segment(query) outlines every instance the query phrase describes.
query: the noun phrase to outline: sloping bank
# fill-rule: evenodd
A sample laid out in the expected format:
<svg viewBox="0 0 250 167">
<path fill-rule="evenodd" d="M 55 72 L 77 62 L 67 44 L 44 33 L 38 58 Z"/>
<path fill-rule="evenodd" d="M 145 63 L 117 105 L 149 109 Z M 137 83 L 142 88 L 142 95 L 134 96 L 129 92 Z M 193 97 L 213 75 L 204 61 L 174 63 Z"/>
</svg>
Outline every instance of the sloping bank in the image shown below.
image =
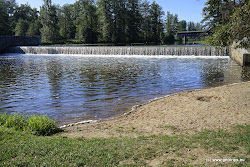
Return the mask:
<svg viewBox="0 0 250 167">
<path fill-rule="evenodd" d="M 131 137 L 157 135 L 170 135 L 182 133 L 190 133 L 192 134 L 205 129 L 219 129 L 221 128 L 226 129 L 238 125 L 249 125 L 250 121 L 250 82 L 246 82 L 244 83 L 229 85 L 201 90 L 191 91 L 181 93 L 162 98 L 143 105 L 123 115 L 107 120 L 99 121 L 95 123 L 89 123 L 81 124 L 64 128 L 65 132 L 60 135 L 70 137 L 85 137 L 83 138 L 100 137 L 127 136 Z"/>
</svg>

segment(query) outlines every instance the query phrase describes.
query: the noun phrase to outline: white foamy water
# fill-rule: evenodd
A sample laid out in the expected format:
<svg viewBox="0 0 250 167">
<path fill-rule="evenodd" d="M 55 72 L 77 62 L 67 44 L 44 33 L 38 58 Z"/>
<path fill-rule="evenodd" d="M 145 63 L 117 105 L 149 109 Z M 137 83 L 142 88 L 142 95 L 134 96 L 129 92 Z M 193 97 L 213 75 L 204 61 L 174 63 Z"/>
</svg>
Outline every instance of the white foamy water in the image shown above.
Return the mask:
<svg viewBox="0 0 250 167">
<path fill-rule="evenodd" d="M 217 49 L 216 47 L 208 46 L 114 46 L 104 46 L 78 47 L 74 47 L 66 46 L 68 47 L 58 46 L 52 46 L 48 47 L 42 46 L 43 47 L 37 46 L 33 46 L 35 47 L 29 46 L 28 47 L 24 46 L 18 47 L 20 46 L 16 47 L 8 48 L 7 52 L 14 53 L 40 54 L 72 54 L 95 55 L 141 55 L 143 56 L 148 55 L 157 56 L 161 55 L 182 56 L 228 56 L 229 54 L 229 49 L 227 48 Z"/>
</svg>

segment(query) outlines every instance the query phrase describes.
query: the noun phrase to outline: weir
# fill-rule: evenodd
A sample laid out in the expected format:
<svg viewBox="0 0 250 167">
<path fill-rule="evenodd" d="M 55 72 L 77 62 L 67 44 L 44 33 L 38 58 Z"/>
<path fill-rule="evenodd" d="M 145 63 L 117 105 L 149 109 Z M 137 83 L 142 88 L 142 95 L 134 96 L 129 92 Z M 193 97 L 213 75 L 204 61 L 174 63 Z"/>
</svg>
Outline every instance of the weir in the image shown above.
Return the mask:
<svg viewBox="0 0 250 167">
<path fill-rule="evenodd" d="M 228 56 L 230 55 L 229 50 L 230 49 L 226 47 L 222 49 L 217 49 L 216 47 L 208 46 L 105 46 L 77 47 L 71 46 L 67 47 L 63 46 L 55 46 L 49 47 L 37 46 L 39 47 L 33 46 L 28 46 L 30 47 L 22 46 L 19 46 L 15 47 L 11 47 L 6 50 L 7 53 L 40 54 L 72 54 L 95 55 L 166 55 L 185 56 L 189 56 L 187 55 L 194 56 Z"/>
</svg>

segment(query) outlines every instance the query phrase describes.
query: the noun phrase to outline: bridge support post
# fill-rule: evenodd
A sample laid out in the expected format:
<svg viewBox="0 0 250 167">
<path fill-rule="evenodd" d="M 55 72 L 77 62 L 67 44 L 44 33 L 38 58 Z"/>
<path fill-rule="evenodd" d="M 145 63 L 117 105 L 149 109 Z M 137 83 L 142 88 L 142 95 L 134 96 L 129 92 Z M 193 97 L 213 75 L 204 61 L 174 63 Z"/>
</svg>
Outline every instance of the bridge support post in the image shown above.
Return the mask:
<svg viewBox="0 0 250 167">
<path fill-rule="evenodd" d="M 184 45 L 188 44 L 187 43 L 187 36 L 185 34 L 184 39 Z"/>
</svg>

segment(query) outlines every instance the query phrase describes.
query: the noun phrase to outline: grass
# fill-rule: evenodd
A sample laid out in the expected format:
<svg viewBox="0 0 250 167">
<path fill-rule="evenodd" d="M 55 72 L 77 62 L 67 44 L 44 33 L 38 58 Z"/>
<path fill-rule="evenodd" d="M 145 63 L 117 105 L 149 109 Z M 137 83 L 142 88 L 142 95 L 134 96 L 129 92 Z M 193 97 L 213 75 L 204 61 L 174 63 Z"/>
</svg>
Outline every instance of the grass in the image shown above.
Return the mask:
<svg viewBox="0 0 250 167">
<path fill-rule="evenodd" d="M 152 161 L 158 162 L 157 166 L 224 166 L 250 166 L 250 161 L 249 157 L 250 153 L 250 125 L 248 126 L 238 126 L 229 131 L 223 130 L 219 130 L 215 131 L 207 130 L 195 135 L 158 136 L 143 136 L 136 138 L 118 137 L 120 138 L 97 138 L 89 139 L 75 138 L 73 139 L 55 136 L 50 137 L 38 136 L 18 130 L 4 126 L 0 126 L 0 166 L 93 166 L 97 167 L 108 166 L 150 166 Z M 204 158 L 230 158 L 245 159 L 245 162 L 216 162 L 206 163 Z M 213 157 L 202 157 L 200 152 L 194 150 L 203 150 L 207 156 Z"/>
<path fill-rule="evenodd" d="M 32 116 L 25 116 L 21 114 L 8 115 L 6 114 L 0 114 L 0 125 L 1 125 L 8 128 L 12 128 L 16 130 L 22 131 L 29 132 L 35 135 L 41 135 L 46 136 L 54 134 L 58 132 L 59 132 L 59 128 L 57 128 L 55 120 L 45 116 L 34 115 Z"/>
</svg>

